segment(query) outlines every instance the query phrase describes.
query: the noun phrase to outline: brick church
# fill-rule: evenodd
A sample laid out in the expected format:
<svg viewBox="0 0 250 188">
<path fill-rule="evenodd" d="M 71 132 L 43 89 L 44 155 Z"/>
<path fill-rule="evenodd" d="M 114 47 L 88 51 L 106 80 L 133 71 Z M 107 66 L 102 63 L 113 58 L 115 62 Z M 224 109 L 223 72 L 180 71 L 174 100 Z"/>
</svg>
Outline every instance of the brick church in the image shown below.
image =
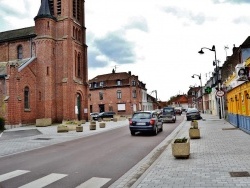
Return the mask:
<svg viewBox="0 0 250 188">
<path fill-rule="evenodd" d="M 10 31 L 0 32 L 0 117 L 4 117 L 7 125 L 34 124 L 36 119 L 51 118 L 52 122 L 62 122 L 63 120 L 84 119 L 88 119 L 88 74 L 86 36 L 84 5 L 84 0 L 41 0 L 40 9 L 34 19 L 34 26 Z"/>
</svg>

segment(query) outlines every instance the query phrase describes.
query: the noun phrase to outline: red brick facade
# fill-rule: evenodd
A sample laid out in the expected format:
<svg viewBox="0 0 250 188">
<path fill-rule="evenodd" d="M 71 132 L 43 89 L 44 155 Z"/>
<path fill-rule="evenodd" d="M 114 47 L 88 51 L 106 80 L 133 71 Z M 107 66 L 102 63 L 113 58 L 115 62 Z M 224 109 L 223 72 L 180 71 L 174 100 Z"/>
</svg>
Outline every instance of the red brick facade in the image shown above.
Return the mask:
<svg viewBox="0 0 250 188">
<path fill-rule="evenodd" d="M 36 119 L 45 118 L 52 118 L 52 122 L 59 122 L 69 119 L 88 119 L 88 87 L 87 83 L 88 79 L 87 68 L 87 49 L 85 37 L 84 8 L 84 0 L 74 1 L 76 0 L 42 0 L 40 9 L 38 14 L 35 18 L 35 27 L 25 28 L 18 30 L 8 31 L 0 33 L 0 95 L 1 103 L 0 115 L 6 119 L 6 124 L 30 124 L 35 123 Z M 50 9 L 46 10 L 46 5 L 50 4 Z"/>
</svg>

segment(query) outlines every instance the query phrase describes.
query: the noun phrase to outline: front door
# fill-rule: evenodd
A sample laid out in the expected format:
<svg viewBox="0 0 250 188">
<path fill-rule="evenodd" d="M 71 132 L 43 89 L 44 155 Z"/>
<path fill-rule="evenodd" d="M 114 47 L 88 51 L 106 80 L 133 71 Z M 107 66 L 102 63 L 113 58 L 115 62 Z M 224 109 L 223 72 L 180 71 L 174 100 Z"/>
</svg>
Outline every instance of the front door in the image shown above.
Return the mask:
<svg viewBox="0 0 250 188">
<path fill-rule="evenodd" d="M 77 107 L 78 111 L 77 118 L 79 120 L 81 120 L 81 95 L 79 94 L 77 94 Z"/>
<path fill-rule="evenodd" d="M 105 105 L 103 104 L 99 104 L 99 111 L 100 113 L 105 111 Z"/>
</svg>

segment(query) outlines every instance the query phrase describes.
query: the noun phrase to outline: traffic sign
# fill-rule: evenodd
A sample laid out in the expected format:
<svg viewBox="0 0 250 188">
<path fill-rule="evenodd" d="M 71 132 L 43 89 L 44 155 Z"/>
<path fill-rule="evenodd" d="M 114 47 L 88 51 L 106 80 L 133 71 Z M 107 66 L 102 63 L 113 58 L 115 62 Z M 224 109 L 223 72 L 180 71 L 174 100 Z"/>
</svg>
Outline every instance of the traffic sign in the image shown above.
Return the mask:
<svg viewBox="0 0 250 188">
<path fill-rule="evenodd" d="M 222 90 L 218 90 L 216 93 L 217 98 L 218 97 L 220 97 L 224 96 L 225 92 Z"/>
</svg>

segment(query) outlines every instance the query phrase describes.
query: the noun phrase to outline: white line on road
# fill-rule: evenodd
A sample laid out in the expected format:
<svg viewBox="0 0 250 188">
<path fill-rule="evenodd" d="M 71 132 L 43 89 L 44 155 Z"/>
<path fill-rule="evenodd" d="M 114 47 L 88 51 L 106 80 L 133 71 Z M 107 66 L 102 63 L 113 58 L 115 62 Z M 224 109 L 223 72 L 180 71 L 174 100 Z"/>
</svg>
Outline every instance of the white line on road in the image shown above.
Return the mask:
<svg viewBox="0 0 250 188">
<path fill-rule="evenodd" d="M 53 173 L 51 174 L 46 176 L 42 178 L 36 180 L 20 187 L 18 188 L 42 188 L 50 184 L 51 183 L 52 183 L 67 176 L 68 175 L 63 174 L 59 174 Z"/>
<path fill-rule="evenodd" d="M 2 175 L 0 175 L 0 182 L 2 182 L 9 179 L 19 176 L 26 173 L 27 173 L 31 171 L 21 170 L 16 170 Z"/>
<path fill-rule="evenodd" d="M 89 187 L 94 188 L 99 188 L 101 187 L 109 181 L 112 179 L 108 178 L 104 178 L 92 177 L 92 178 L 88 180 L 84 183 L 76 187 L 77 188 L 91 188 Z"/>
</svg>

